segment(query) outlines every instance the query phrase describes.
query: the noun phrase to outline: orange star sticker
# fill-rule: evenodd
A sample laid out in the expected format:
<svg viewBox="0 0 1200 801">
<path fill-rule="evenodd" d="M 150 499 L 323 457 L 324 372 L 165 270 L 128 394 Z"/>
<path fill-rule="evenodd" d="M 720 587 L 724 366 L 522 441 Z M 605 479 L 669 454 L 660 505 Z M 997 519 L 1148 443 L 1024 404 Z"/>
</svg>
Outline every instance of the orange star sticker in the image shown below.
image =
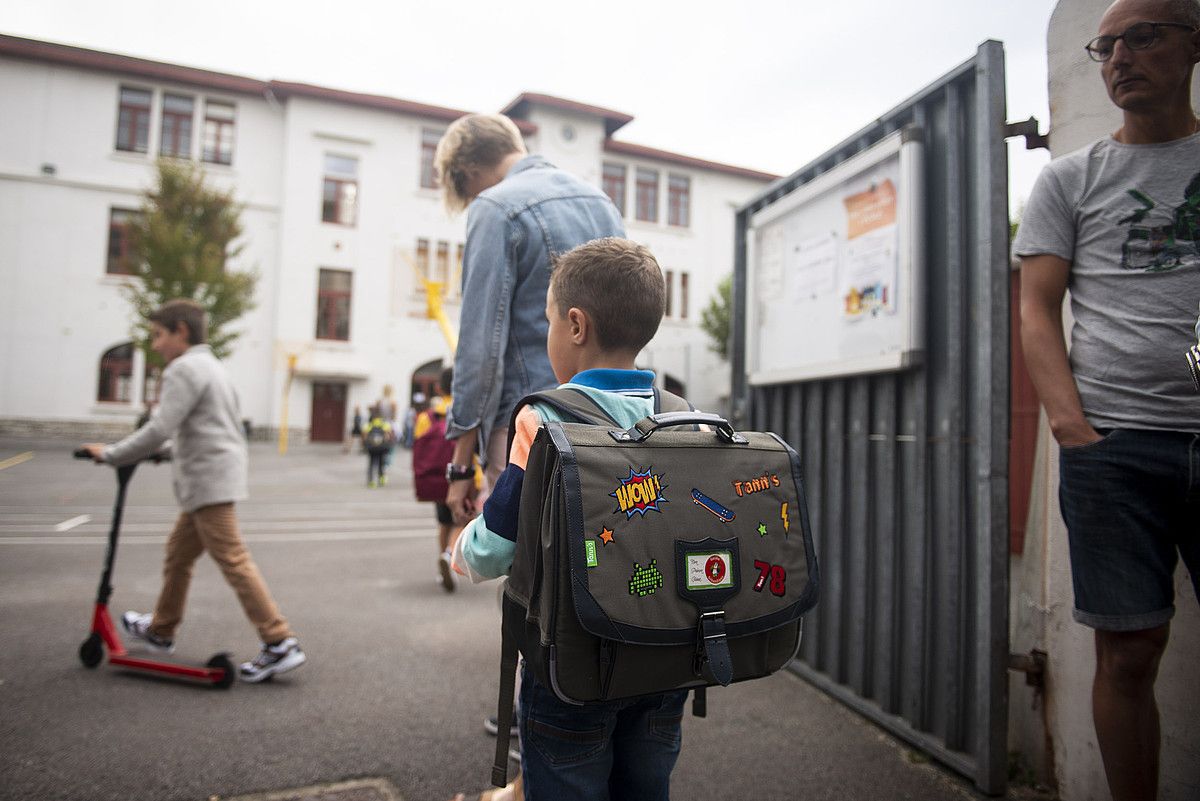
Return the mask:
<svg viewBox="0 0 1200 801">
<path fill-rule="evenodd" d="M 613 541 L 614 536 L 614 532 L 606 527 L 603 527 L 599 537 L 603 544 L 606 545 Z"/>
</svg>

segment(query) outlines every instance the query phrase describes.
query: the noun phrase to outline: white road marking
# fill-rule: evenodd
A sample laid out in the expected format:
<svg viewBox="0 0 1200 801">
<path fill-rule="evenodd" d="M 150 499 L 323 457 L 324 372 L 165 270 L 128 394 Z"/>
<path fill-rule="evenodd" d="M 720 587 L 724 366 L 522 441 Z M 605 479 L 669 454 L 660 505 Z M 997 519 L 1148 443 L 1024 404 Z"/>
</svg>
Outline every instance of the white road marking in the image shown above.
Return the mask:
<svg viewBox="0 0 1200 801">
<path fill-rule="evenodd" d="M 72 529 L 82 524 L 90 522 L 92 518 L 90 514 L 83 514 L 64 521 L 54 526 L 54 530 L 61 533 Z"/>
</svg>

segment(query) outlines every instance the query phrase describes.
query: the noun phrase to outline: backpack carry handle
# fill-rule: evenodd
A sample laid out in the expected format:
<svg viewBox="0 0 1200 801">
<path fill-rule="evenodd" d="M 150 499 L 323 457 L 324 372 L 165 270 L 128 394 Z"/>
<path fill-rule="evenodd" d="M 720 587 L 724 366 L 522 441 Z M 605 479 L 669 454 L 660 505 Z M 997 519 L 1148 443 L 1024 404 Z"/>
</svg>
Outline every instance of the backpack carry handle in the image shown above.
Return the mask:
<svg viewBox="0 0 1200 801">
<path fill-rule="evenodd" d="M 707 425 L 714 429 L 719 439 L 728 444 L 748 444 L 748 440 L 734 430 L 730 423 L 718 415 L 692 411 L 665 413 L 648 416 L 627 430 L 611 429 L 608 434 L 618 443 L 640 443 L 646 440 L 656 431 L 663 428 L 685 425 Z"/>
</svg>

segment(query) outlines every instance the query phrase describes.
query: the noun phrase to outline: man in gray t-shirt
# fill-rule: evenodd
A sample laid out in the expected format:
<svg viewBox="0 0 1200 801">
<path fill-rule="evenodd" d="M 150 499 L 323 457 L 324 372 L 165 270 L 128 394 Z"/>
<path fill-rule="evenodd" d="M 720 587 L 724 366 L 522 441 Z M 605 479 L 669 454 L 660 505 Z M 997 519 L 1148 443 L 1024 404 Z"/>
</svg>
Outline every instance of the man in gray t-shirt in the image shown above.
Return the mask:
<svg viewBox="0 0 1200 801">
<path fill-rule="evenodd" d="M 1123 112 L 1123 124 L 1113 135 L 1051 163 L 1038 179 L 1013 246 L 1022 263 L 1021 324 L 1025 359 L 1061 452 L 1059 496 L 1068 531 L 1077 620 L 1095 629 L 1097 664 L 1092 703 L 1097 737 L 1114 801 L 1157 798 L 1159 729 L 1153 689 L 1174 609 L 1174 571 L 1181 555 L 1200 593 L 1200 470 L 1200 397 L 1192 386 L 1185 354 L 1196 344 L 1193 329 L 1200 287 L 1200 125 L 1191 107 L 1191 80 L 1200 52 L 1200 7 L 1195 0 L 1118 0 L 1103 14 L 1098 35 L 1086 47 L 1099 67 L 1110 98 Z M 1074 321 L 1069 359 L 1063 336 L 1061 303 L 1069 287 Z"/>
</svg>

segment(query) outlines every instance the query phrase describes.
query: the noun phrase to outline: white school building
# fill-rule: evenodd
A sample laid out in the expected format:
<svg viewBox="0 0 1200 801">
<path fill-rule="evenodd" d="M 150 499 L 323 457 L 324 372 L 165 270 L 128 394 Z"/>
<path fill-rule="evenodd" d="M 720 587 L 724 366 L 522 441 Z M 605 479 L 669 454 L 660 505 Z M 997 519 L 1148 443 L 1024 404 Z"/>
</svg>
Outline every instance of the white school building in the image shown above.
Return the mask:
<svg viewBox="0 0 1200 801">
<path fill-rule="evenodd" d="M 340 440 L 355 405 L 366 407 L 391 383 L 403 408 L 411 393 L 428 388 L 451 351 L 436 322 L 427 318 L 422 277 L 447 284 L 446 312 L 455 327 L 466 215 L 448 218 L 432 176 L 432 152 L 446 126 L 466 111 L 304 84 L 260 80 L 0 34 L 0 248 L 0 430 L 9 433 L 127 431 L 156 385 L 130 340 L 132 309 L 123 295 L 125 227 L 151 183 L 157 157 L 192 160 L 243 204 L 244 249 L 230 268 L 257 271 L 256 308 L 234 324 L 242 332 L 227 363 L 240 395 L 243 413 L 261 433 L 276 430 L 286 412 L 289 429 L 317 440 Z M 628 236 L 652 248 L 670 282 L 668 318 L 638 361 L 703 409 L 724 410 L 730 369 L 710 349 L 698 320 L 721 279 L 732 272 L 734 209 L 776 176 L 636 145 L 614 138 L 630 115 L 560 98 L 524 92 L 501 110 L 520 125 L 530 151 L 606 190 L 623 212 Z"/>
</svg>

